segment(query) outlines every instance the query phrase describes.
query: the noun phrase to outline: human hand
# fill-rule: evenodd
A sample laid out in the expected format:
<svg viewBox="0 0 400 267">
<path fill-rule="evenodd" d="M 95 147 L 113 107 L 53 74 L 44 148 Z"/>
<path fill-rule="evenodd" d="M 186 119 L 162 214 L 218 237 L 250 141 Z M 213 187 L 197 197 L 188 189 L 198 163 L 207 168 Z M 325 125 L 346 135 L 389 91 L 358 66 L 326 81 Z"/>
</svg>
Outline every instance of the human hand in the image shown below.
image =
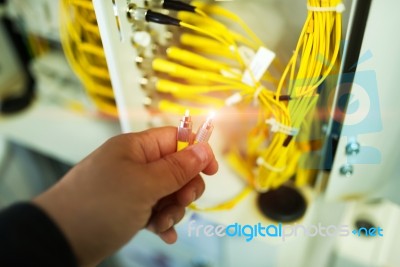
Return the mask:
<svg viewBox="0 0 400 267">
<path fill-rule="evenodd" d="M 202 195 L 205 187 L 199 172 L 211 175 L 217 172 L 218 166 L 209 144 L 202 143 L 191 146 L 176 153 L 176 127 L 163 127 L 142 132 L 122 135 L 110 139 L 76 166 L 58 183 L 49 190 L 32 201 L 40 207 L 54 220 L 64 233 L 77 257 L 79 263 L 84 266 L 93 265 L 114 252 L 124 244 L 141 229 L 147 226 L 150 230 L 156 233 L 167 243 L 174 243 L 178 237 L 172 225 L 180 221 L 184 215 L 186 206 Z"/>
</svg>

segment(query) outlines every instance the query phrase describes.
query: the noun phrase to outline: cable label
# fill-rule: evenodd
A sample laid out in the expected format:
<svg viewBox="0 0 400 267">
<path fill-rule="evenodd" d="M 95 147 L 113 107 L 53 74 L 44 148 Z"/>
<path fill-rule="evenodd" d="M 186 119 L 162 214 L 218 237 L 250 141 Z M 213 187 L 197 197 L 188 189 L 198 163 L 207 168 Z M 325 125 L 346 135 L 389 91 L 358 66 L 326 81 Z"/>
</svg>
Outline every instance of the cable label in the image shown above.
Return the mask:
<svg viewBox="0 0 400 267">
<path fill-rule="evenodd" d="M 264 47 L 260 47 L 255 55 L 252 60 L 248 68 L 244 73 L 242 77 L 242 82 L 250 86 L 254 86 L 256 82 L 258 82 L 264 74 L 274 59 L 275 57 L 275 53 L 268 49 Z"/>
</svg>

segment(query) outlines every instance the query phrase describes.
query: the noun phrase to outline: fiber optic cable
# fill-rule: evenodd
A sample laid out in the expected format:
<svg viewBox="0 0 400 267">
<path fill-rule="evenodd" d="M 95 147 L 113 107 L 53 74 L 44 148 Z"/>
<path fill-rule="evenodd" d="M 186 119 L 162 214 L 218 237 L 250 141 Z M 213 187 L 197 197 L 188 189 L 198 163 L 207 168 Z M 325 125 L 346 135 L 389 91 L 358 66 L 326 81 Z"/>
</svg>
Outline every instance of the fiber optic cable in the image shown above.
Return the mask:
<svg viewBox="0 0 400 267">
<path fill-rule="evenodd" d="M 235 198 L 209 210 L 216 210 L 231 207 L 237 203 L 252 187 L 259 191 L 263 191 L 278 187 L 289 180 L 296 171 L 302 150 L 298 148 L 295 136 L 279 130 L 281 128 L 300 130 L 305 117 L 312 109 L 318 99 L 316 89 L 331 71 L 334 65 L 327 65 L 317 59 L 320 55 L 329 57 L 336 61 L 338 48 L 335 37 L 338 33 L 332 34 L 325 32 L 330 29 L 335 29 L 340 23 L 334 23 L 332 18 L 323 19 L 328 14 L 316 14 L 310 11 L 295 50 L 279 81 L 265 73 L 260 79 L 269 81 L 278 88 L 270 88 L 255 78 L 239 51 L 238 44 L 242 43 L 254 49 L 263 44 L 236 14 L 213 5 L 192 3 L 205 13 L 202 17 L 193 13 L 179 12 L 177 19 L 149 10 L 143 10 L 147 21 L 177 26 L 190 30 L 193 33 L 183 33 L 180 37 L 180 44 L 193 49 L 203 56 L 179 47 L 170 47 L 165 54 L 169 60 L 157 58 L 152 61 L 152 69 L 162 76 L 155 84 L 157 92 L 170 94 L 178 103 L 164 99 L 158 102 L 159 110 L 176 113 L 183 112 L 186 106 L 194 104 L 198 109 L 192 114 L 203 112 L 202 106 L 209 104 L 216 107 L 223 106 L 223 101 L 211 93 L 217 92 L 225 97 L 228 92 L 235 93 L 240 104 L 250 104 L 256 102 L 259 108 L 258 120 L 254 130 L 249 133 L 247 151 L 234 150 L 230 162 L 244 177 L 249 186 Z M 246 32 L 250 39 L 232 31 L 209 15 L 221 16 L 235 22 Z M 241 74 L 249 70 L 253 84 L 244 84 Z M 216 55 L 231 61 L 216 60 L 208 58 L 202 55 Z M 247 158 L 242 161 L 238 160 L 239 154 L 245 152 Z M 274 118 L 275 124 L 265 123 L 269 118 Z M 318 3 L 311 1 L 308 5 L 317 5 Z M 307 179 L 299 176 L 302 181 Z M 331 37 L 334 42 L 328 41 Z M 328 40 L 319 40 L 324 37 Z"/>
<path fill-rule="evenodd" d="M 177 132 L 177 151 L 183 150 L 185 148 L 189 145 L 191 141 L 192 129 L 192 122 L 189 110 L 186 110 L 184 115 L 179 124 Z"/>
<path fill-rule="evenodd" d="M 201 124 L 196 133 L 196 136 L 194 142 L 195 143 L 206 142 L 204 143 L 208 142 L 211 135 L 213 131 L 214 127 L 212 123 L 213 119 L 214 119 L 215 113 L 211 113 L 203 123 Z"/>
<path fill-rule="evenodd" d="M 117 117 L 117 110 L 115 104 L 114 96 L 102 46 L 93 6 L 92 2 L 88 0 L 62 0 L 60 3 L 60 39 L 67 59 L 72 68 L 82 82 L 88 94 L 95 105 L 98 109 L 106 114 Z"/>
</svg>

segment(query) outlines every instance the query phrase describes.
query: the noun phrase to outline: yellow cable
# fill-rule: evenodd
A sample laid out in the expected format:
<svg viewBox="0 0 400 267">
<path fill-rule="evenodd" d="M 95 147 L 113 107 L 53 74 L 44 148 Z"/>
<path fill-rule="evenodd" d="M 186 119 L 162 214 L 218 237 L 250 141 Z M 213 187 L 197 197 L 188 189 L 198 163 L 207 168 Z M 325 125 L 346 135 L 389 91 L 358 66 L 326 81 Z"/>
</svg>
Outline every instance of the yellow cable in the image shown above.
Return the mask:
<svg viewBox="0 0 400 267">
<path fill-rule="evenodd" d="M 98 26 L 97 25 L 92 2 L 88 0 L 62 0 L 60 3 L 60 38 L 67 60 L 84 85 L 88 94 L 98 109 L 104 113 L 114 117 L 117 117 L 117 110 L 115 106 L 114 95 L 111 86 L 111 84 L 103 49 L 101 43 Z"/>
<path fill-rule="evenodd" d="M 263 43 L 257 36 L 247 25 L 241 18 L 232 12 L 229 11 L 217 5 L 211 5 L 201 2 L 197 1 L 193 1 L 191 4 L 204 11 L 211 14 L 222 16 L 231 20 L 235 22 L 241 27 L 242 27 L 245 32 L 260 46 L 264 45 L 263 44 Z"/>
</svg>

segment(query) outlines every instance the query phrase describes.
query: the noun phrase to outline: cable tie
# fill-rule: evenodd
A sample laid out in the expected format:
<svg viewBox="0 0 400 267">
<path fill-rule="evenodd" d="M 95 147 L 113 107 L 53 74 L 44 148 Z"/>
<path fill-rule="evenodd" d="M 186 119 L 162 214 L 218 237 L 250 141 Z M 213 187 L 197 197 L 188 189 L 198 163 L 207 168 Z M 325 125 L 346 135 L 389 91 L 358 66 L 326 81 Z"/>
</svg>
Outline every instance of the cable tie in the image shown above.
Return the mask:
<svg viewBox="0 0 400 267">
<path fill-rule="evenodd" d="M 310 11 L 317 12 L 334 12 L 341 13 L 345 11 L 345 5 L 343 3 L 339 3 L 337 6 L 329 7 L 319 7 L 307 5 L 307 9 Z"/>
<path fill-rule="evenodd" d="M 273 166 L 267 162 L 261 157 L 258 157 L 256 161 L 256 163 L 258 166 L 262 166 L 274 172 L 281 172 L 285 170 L 287 168 L 285 167 L 280 167 L 280 168 Z"/>
<path fill-rule="evenodd" d="M 264 121 L 268 124 L 271 125 L 271 131 L 274 132 L 280 132 L 285 134 L 289 136 L 295 136 L 298 134 L 299 130 L 298 128 L 295 128 L 281 124 L 282 123 L 277 122 L 275 118 L 271 118 Z"/>
<path fill-rule="evenodd" d="M 246 66 L 249 65 L 255 56 L 256 52 L 251 48 L 247 46 L 243 45 L 240 45 L 238 48 L 238 52 L 240 55 L 240 56 L 244 62 Z"/>
<path fill-rule="evenodd" d="M 259 82 L 262 77 L 267 70 L 269 66 L 270 66 L 276 55 L 274 52 L 266 48 L 261 46 L 257 51 L 252 60 L 243 74 L 242 78 L 242 82 L 250 86 L 255 86 L 255 83 Z"/>
</svg>

